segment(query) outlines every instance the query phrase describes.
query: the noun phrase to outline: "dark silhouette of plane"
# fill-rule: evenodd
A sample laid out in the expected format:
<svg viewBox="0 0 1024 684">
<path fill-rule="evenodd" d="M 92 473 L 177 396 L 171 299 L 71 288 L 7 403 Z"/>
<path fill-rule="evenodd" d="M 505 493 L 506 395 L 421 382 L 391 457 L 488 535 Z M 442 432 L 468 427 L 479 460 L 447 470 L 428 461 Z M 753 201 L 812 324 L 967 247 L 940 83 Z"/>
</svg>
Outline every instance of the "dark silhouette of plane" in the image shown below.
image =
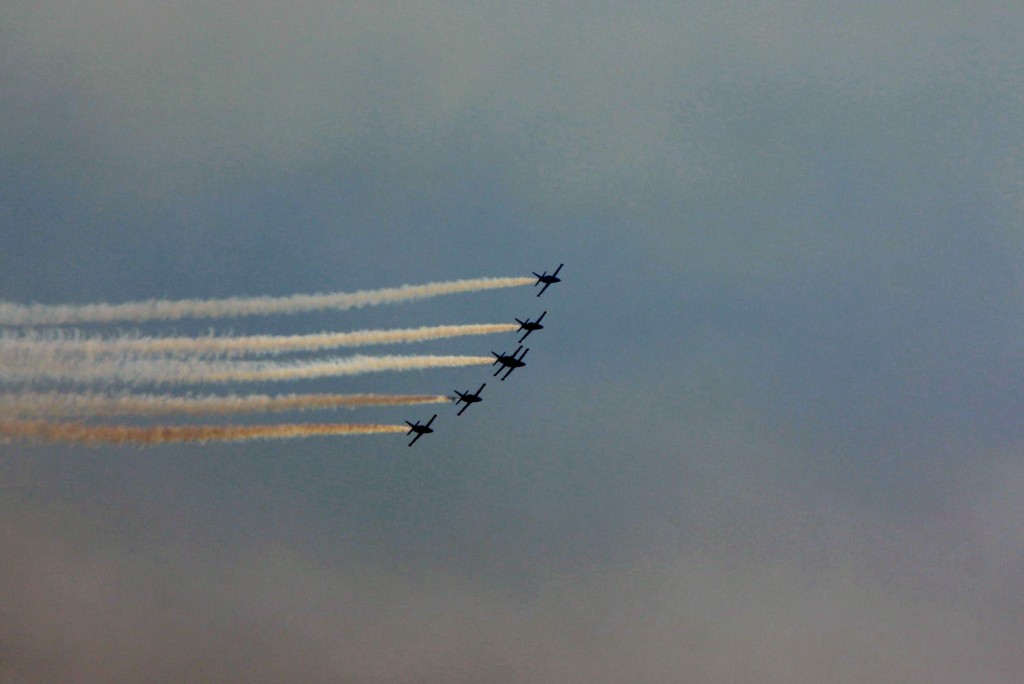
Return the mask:
<svg viewBox="0 0 1024 684">
<path fill-rule="evenodd" d="M 473 403 L 482 401 L 480 394 L 482 390 L 486 385 L 486 382 L 479 387 L 476 393 L 471 393 L 467 390 L 465 393 L 454 390 L 459 397 L 460 398 L 456 401 L 456 405 L 463 402 L 466 404 L 456 415 L 460 415 Z"/>
<path fill-rule="evenodd" d="M 543 282 L 544 286 L 536 296 L 541 296 L 550 284 L 556 283 L 560 282 L 560 278 L 556 277 L 558 273 L 565 264 L 560 264 L 558 268 L 549 276 L 546 271 L 542 274 L 533 273 L 538 279 L 535 286 Z"/>
<path fill-rule="evenodd" d="M 411 427 L 407 435 L 407 436 L 415 432 L 417 433 L 413 440 L 407 445 L 411 447 L 419 438 L 425 434 L 432 433 L 433 429 L 429 427 L 438 414 L 434 414 L 432 418 L 424 425 L 420 425 L 419 420 L 414 424 L 407 421 L 404 422 Z"/>
<path fill-rule="evenodd" d="M 517 342 L 521 343 L 534 331 L 539 330 L 545 327 L 539 323 L 543 319 L 547 312 L 545 310 L 540 317 L 535 321 L 531 322 L 528 318 L 525 322 L 518 319 L 519 318 L 513 319 L 521 325 L 517 332 L 526 330 L 526 334 Z"/>
<path fill-rule="evenodd" d="M 517 368 L 525 366 L 525 362 L 522 360 L 530 349 L 525 349 L 520 356 L 516 359 L 518 352 L 524 348 L 520 345 L 515 352 L 511 355 L 492 353 L 496 357 L 496 361 L 491 365 L 502 364 L 494 374 L 494 378 L 506 368 L 509 368 L 501 379 L 502 381 L 506 379 L 511 372 Z"/>
</svg>

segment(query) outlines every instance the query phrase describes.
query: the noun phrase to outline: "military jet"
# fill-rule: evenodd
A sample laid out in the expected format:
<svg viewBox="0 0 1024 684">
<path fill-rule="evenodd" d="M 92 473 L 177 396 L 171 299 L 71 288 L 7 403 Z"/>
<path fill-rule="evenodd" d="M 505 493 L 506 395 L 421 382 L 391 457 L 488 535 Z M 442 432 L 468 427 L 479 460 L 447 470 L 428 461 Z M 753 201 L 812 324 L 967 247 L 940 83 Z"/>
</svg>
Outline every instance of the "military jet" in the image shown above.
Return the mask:
<svg viewBox="0 0 1024 684">
<path fill-rule="evenodd" d="M 415 432 L 417 433 L 413 440 L 407 445 L 411 447 L 419 438 L 425 434 L 432 433 L 433 429 L 429 427 L 438 414 L 434 414 L 432 418 L 424 425 L 420 425 L 418 420 L 415 424 L 405 421 L 410 427 L 410 429 L 407 436 Z"/>
<path fill-rule="evenodd" d="M 544 286 L 536 296 L 541 296 L 550 284 L 556 283 L 560 282 L 560 278 L 556 277 L 558 273 L 565 264 L 560 264 L 559 266 L 552 274 L 548 275 L 546 271 L 542 274 L 533 273 L 538 279 L 535 286 L 543 282 Z"/>
<path fill-rule="evenodd" d="M 456 414 L 460 415 L 473 403 L 482 401 L 480 394 L 482 390 L 486 385 L 486 382 L 479 387 L 476 393 L 471 393 L 467 390 L 465 393 L 454 390 L 459 397 L 460 398 L 456 401 L 456 405 L 465 402 L 466 405 Z"/>
<path fill-rule="evenodd" d="M 526 334 L 517 342 L 521 343 L 534 331 L 542 329 L 545 327 L 539 322 L 543 319 L 547 312 L 545 310 L 540 317 L 535 321 L 531 322 L 528 318 L 525 322 L 515 318 L 516 322 L 520 324 L 520 329 L 516 332 L 526 330 Z"/>
<path fill-rule="evenodd" d="M 517 357 L 519 351 L 523 349 L 521 344 L 512 355 L 492 353 L 496 357 L 496 361 L 491 365 L 502 364 L 494 374 L 495 377 L 500 374 L 503 369 L 508 368 L 505 374 L 501 379 L 502 381 L 506 379 L 511 372 L 517 368 L 525 366 L 525 362 L 522 360 L 530 349 L 523 350 L 522 354 Z"/>
</svg>

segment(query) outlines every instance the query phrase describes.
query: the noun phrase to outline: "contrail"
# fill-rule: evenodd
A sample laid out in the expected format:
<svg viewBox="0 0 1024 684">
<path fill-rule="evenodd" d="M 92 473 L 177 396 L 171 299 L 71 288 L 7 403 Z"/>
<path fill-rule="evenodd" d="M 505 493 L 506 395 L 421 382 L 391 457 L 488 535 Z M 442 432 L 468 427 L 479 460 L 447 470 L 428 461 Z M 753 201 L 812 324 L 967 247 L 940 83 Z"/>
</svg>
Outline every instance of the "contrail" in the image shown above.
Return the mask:
<svg viewBox="0 0 1024 684">
<path fill-rule="evenodd" d="M 17 363 L 19 359 L 35 355 L 55 358 L 60 355 L 78 355 L 86 357 L 121 354 L 212 356 L 226 356 L 272 354 L 302 351 L 316 351 L 334 348 L 420 342 L 461 336 L 493 334 L 516 331 L 519 325 L 514 324 L 484 324 L 429 326 L 407 329 L 383 330 L 368 330 L 338 333 L 326 332 L 302 335 L 203 336 L 197 337 L 152 337 L 125 335 L 114 337 L 86 337 L 76 333 L 69 335 L 60 330 L 44 332 L 28 331 L 22 334 L 0 334 L 0 363 Z"/>
<path fill-rule="evenodd" d="M 146 445 L 181 442 L 244 441 L 267 439 L 284 439 L 323 435 L 345 435 L 391 433 L 406 433 L 407 427 L 402 425 L 370 424 L 334 424 L 220 425 L 162 425 L 141 427 L 118 425 L 92 425 L 39 421 L 0 421 L 0 439 L 25 439 L 48 442 L 69 442 L 92 445 L 103 444 L 125 444 Z"/>
<path fill-rule="evenodd" d="M 443 395 L 320 394 L 314 394 L 199 396 L 173 396 L 149 394 L 114 394 L 50 392 L 0 393 L 0 416 L 24 418 L 45 416 L 51 418 L 84 417 L 100 417 L 124 415 L 149 416 L 181 414 L 186 415 L 219 415 L 235 413 L 295 411 L 322 409 L 410 405 L 451 402 L 451 398 Z"/>
<path fill-rule="evenodd" d="M 176 320 L 186 318 L 212 318 L 254 315 L 287 314 L 329 309 L 344 310 L 366 306 L 415 300 L 456 293 L 531 285 L 535 279 L 526 277 L 468 279 L 345 293 L 326 293 L 280 297 L 236 297 L 221 299 L 150 300 L 117 304 L 102 303 L 82 305 L 49 305 L 37 304 L 25 305 L 0 301 L 0 325 L 20 326 L 63 325 L 82 323 L 106 323 L 120 321 Z"/>
<path fill-rule="evenodd" d="M 0 365 L 0 381 L 15 383 L 33 383 L 43 381 L 83 383 L 95 382 L 141 384 L 183 384 L 274 381 L 347 376 L 374 372 L 411 370 L 493 364 L 493 357 L 473 356 L 419 355 L 399 356 L 373 356 L 357 355 L 349 357 L 335 357 L 322 360 L 281 363 L 265 361 L 250 362 L 147 359 L 113 362 L 103 360 L 79 362 L 29 359 L 17 365 Z"/>
</svg>

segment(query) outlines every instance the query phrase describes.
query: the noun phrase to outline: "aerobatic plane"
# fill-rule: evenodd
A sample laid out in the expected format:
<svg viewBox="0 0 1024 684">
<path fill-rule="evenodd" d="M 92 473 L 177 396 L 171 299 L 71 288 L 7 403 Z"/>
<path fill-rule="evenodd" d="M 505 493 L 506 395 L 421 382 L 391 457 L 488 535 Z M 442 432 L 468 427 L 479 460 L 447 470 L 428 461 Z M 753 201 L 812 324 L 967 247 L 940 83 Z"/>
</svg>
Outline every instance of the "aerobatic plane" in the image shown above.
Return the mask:
<svg viewBox="0 0 1024 684">
<path fill-rule="evenodd" d="M 521 344 L 512 355 L 492 353 L 496 357 L 496 361 L 491 365 L 502 364 L 494 374 L 494 378 L 506 368 L 509 368 L 501 379 L 502 381 L 506 379 L 511 372 L 517 368 L 525 366 L 525 362 L 522 360 L 530 349 L 523 350 L 522 354 L 517 357 L 519 351 L 523 349 Z"/>
<path fill-rule="evenodd" d="M 411 447 L 419 438 L 425 434 L 434 432 L 432 428 L 430 428 L 431 423 L 435 420 L 438 414 L 434 414 L 432 418 L 424 425 L 420 425 L 418 420 L 415 424 L 405 421 L 410 427 L 410 429 L 407 436 L 415 432 L 417 433 L 413 440 L 407 445 Z"/>
<path fill-rule="evenodd" d="M 476 393 L 471 393 L 467 390 L 465 393 L 454 390 L 459 397 L 460 398 L 456 401 L 456 405 L 465 402 L 466 405 L 461 408 L 456 415 L 460 415 L 473 403 L 482 401 L 480 394 L 482 390 L 486 385 L 486 382 L 479 387 Z"/>
<path fill-rule="evenodd" d="M 560 264 L 559 266 L 552 274 L 548 275 L 546 271 L 542 274 L 533 273 L 538 279 L 535 286 L 543 282 L 544 286 L 536 296 L 541 296 L 550 284 L 561 282 L 557 275 L 564 265 L 565 264 Z"/>
<path fill-rule="evenodd" d="M 539 323 L 543 319 L 547 312 L 545 310 L 540 317 L 535 321 L 531 322 L 528 318 L 525 322 L 515 318 L 516 322 L 520 324 L 520 329 L 516 332 L 526 330 L 526 334 L 517 342 L 521 343 L 534 331 L 539 330 L 545 327 Z"/>
</svg>

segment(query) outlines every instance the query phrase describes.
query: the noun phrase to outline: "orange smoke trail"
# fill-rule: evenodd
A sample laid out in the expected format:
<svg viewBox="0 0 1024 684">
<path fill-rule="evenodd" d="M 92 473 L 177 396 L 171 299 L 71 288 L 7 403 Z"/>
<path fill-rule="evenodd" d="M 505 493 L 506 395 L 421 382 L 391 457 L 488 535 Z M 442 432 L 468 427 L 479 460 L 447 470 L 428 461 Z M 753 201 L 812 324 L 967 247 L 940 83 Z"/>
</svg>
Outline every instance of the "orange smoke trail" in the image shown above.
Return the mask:
<svg viewBox="0 0 1024 684">
<path fill-rule="evenodd" d="M 322 409 L 410 405 L 451 402 L 451 397 L 440 395 L 319 394 L 196 396 L 172 396 L 148 394 L 114 394 L 50 392 L 0 393 L 0 416 L 25 418 L 43 416 L 54 418 L 127 415 L 148 416 L 180 414 L 185 415 L 217 415 L 252 412 L 300 411 Z"/>
<path fill-rule="evenodd" d="M 521 286 L 534 284 L 535 278 L 484 278 L 432 283 L 349 293 L 327 293 L 278 297 L 236 297 L 223 299 L 151 300 L 118 304 L 103 303 L 83 305 L 24 305 L 0 301 L 0 325 L 64 325 L 82 323 L 106 323 L 120 321 L 176 320 L 186 318 L 212 318 L 254 315 L 287 314 L 331 309 L 344 310 L 366 306 L 415 300 L 456 293 Z"/>
<path fill-rule="evenodd" d="M 300 438 L 309 436 L 396 433 L 405 433 L 408 427 L 400 425 L 310 423 L 306 424 L 252 425 L 162 425 L 141 427 L 117 425 L 91 425 L 38 421 L 0 421 L 0 438 L 33 440 L 47 442 L 67 442 L 90 445 L 107 444 L 125 444 L 146 445 L 187 442 L 196 443 Z"/>
<path fill-rule="evenodd" d="M 20 358 L 31 357 L 55 358 L 59 355 L 78 355 L 92 358 L 101 355 L 126 354 L 162 354 L 187 355 L 191 357 L 272 354 L 302 351 L 316 351 L 334 348 L 420 342 L 461 336 L 494 334 L 515 331 L 520 327 L 516 324 L 473 324 L 467 325 L 428 326 L 412 329 L 370 330 L 342 333 L 325 332 L 316 334 L 281 336 L 277 335 L 174 337 L 123 336 L 110 338 L 83 337 L 76 333 L 68 336 L 59 331 L 44 333 L 31 331 L 21 335 L 0 334 L 0 359 L 7 358 L 9 364 Z"/>
</svg>

